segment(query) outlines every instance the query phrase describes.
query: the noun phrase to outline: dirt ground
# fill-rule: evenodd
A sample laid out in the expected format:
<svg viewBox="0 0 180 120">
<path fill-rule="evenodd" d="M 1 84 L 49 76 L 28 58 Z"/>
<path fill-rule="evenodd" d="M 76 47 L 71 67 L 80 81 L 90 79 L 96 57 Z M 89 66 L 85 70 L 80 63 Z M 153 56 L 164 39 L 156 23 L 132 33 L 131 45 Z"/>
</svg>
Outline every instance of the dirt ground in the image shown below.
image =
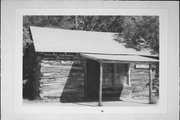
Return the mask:
<svg viewBox="0 0 180 120">
<path fill-rule="evenodd" d="M 62 106 L 80 106 L 78 107 L 82 106 L 83 108 L 83 106 L 96 107 L 98 106 L 98 101 L 90 101 L 78 102 L 74 102 L 64 103 L 55 101 L 51 102 L 53 101 L 49 102 L 48 101 L 36 100 L 34 101 L 26 100 L 24 98 L 23 103 L 25 105 L 36 105 L 40 106 L 38 105 L 42 106 L 40 105 L 52 106 L 50 105 L 55 106 L 53 105 Z M 102 106 L 143 106 L 156 105 L 158 104 L 149 104 L 149 100 L 148 99 L 138 100 L 130 99 L 122 98 L 124 99 L 113 101 L 103 100 L 102 102 Z"/>
</svg>

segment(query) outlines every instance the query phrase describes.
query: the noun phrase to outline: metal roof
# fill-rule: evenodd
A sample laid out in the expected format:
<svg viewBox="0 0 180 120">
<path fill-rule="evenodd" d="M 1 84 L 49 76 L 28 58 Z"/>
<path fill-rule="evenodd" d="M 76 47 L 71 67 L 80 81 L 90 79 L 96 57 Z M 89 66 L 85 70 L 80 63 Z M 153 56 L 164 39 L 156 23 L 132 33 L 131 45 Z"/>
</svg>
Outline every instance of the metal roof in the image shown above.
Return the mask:
<svg viewBox="0 0 180 120">
<path fill-rule="evenodd" d="M 156 59 L 152 59 L 154 58 L 147 57 L 136 55 L 112 55 L 108 54 L 110 55 L 104 54 L 81 54 L 82 56 L 90 59 L 105 61 L 114 62 L 158 62 L 158 60 Z"/>
<path fill-rule="evenodd" d="M 83 31 L 77 30 L 68 30 L 52 28 L 39 27 L 35 27 L 31 26 L 30 28 L 36 52 L 60 52 L 79 53 L 85 53 L 114 54 L 120 54 L 133 55 L 137 55 L 154 56 L 149 52 L 151 51 L 137 51 L 131 48 L 126 48 L 123 44 L 118 42 L 115 40 L 118 33 L 102 32 Z M 101 57 L 103 56 L 99 56 L 97 57 Z"/>
</svg>

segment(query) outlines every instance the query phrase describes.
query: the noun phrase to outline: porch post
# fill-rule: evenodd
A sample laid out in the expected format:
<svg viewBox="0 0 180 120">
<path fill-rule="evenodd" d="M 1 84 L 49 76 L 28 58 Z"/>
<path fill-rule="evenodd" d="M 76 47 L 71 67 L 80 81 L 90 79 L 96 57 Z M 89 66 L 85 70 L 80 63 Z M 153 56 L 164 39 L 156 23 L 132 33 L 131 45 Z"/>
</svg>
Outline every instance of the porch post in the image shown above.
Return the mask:
<svg viewBox="0 0 180 120">
<path fill-rule="evenodd" d="M 102 61 L 100 61 L 100 77 L 99 90 L 99 101 L 98 106 L 102 106 L 102 86 L 103 72 L 103 68 Z"/>
<path fill-rule="evenodd" d="M 150 63 L 149 65 L 149 102 L 151 105 L 152 101 L 152 67 Z"/>
<path fill-rule="evenodd" d="M 116 79 L 117 69 L 117 63 L 114 63 L 114 72 L 112 84 L 114 87 L 116 83 Z"/>
<path fill-rule="evenodd" d="M 131 86 L 131 70 L 130 66 L 131 64 L 129 62 L 128 69 L 128 85 Z"/>
</svg>

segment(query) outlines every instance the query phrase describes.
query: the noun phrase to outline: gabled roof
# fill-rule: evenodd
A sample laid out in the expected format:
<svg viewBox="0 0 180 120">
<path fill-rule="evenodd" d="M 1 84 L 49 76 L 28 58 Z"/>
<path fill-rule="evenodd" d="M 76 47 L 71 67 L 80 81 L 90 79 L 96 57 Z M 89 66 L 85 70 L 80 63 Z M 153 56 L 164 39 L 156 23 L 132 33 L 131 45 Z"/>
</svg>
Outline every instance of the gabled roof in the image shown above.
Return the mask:
<svg viewBox="0 0 180 120">
<path fill-rule="evenodd" d="M 58 52 L 81 53 L 110 54 L 137 55 L 149 56 L 153 56 L 150 51 L 137 51 L 131 48 L 126 48 L 123 44 L 118 42 L 115 40 L 118 33 L 102 32 L 83 31 L 77 30 L 68 30 L 51 28 L 39 27 L 35 27 L 31 26 L 30 28 L 32 36 L 34 43 L 36 53 L 37 52 Z"/>
</svg>

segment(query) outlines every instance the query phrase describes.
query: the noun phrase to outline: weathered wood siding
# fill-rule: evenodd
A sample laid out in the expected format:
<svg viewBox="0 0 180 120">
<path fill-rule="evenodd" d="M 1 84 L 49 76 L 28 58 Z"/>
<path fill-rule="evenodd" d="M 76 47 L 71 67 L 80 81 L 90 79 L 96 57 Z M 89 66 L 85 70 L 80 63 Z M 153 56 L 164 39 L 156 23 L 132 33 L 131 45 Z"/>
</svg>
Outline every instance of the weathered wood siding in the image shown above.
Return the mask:
<svg viewBox="0 0 180 120">
<path fill-rule="evenodd" d="M 134 99 L 148 99 L 149 95 L 149 85 L 148 87 L 149 79 L 149 69 L 135 69 L 135 64 L 131 64 L 130 68 L 131 72 L 130 79 L 131 77 L 131 85 L 133 89 L 132 90 L 131 95 L 130 97 Z"/>
<path fill-rule="evenodd" d="M 84 97 L 84 67 L 82 61 L 78 60 L 72 61 L 59 61 L 53 60 L 47 61 L 49 60 L 43 60 L 41 63 L 41 70 L 40 89 L 40 97 L 45 100 L 53 100 L 62 102 L 66 102 L 81 101 Z"/>
</svg>

